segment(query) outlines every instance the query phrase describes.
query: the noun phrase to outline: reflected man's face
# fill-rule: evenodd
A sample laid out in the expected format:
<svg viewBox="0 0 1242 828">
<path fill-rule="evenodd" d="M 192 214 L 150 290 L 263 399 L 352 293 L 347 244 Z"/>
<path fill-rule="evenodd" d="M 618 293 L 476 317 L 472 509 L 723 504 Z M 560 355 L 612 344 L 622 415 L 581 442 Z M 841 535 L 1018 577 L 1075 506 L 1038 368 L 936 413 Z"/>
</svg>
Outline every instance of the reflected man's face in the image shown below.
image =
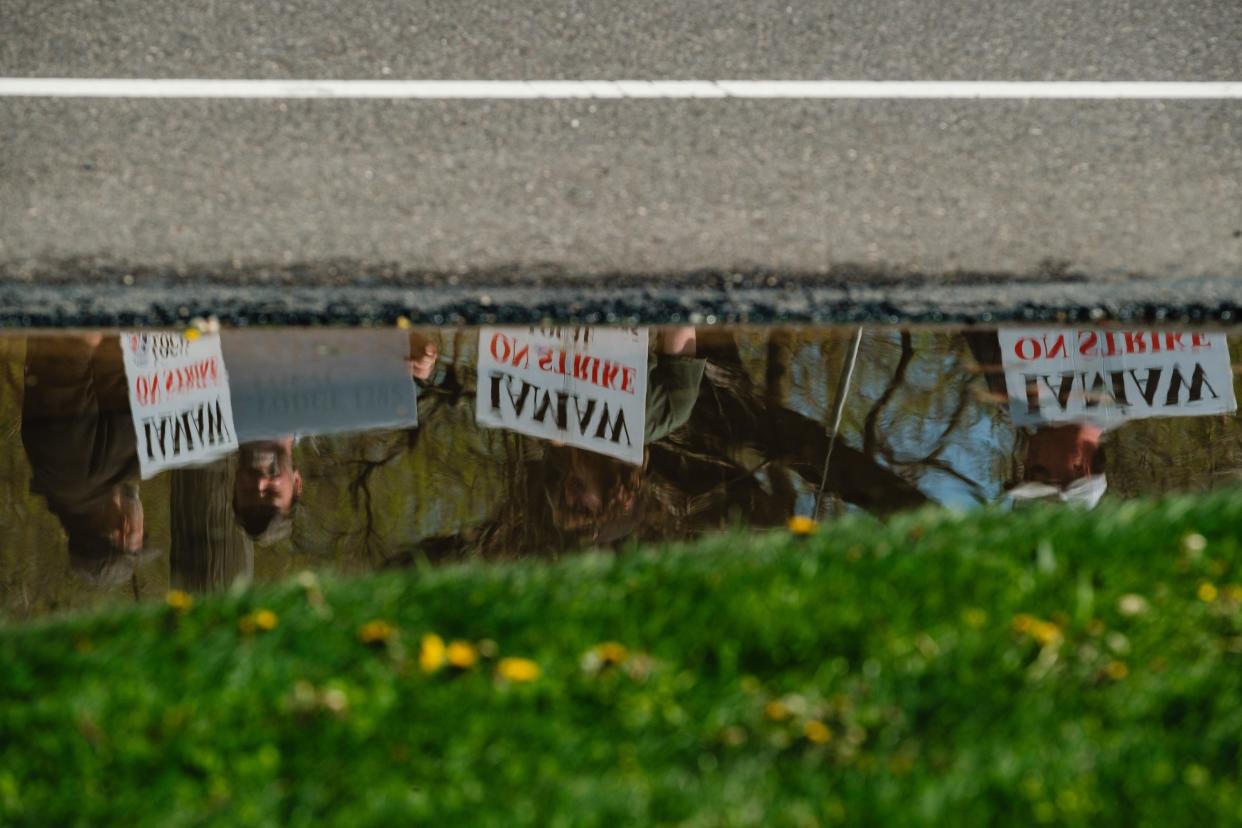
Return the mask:
<svg viewBox="0 0 1242 828">
<path fill-rule="evenodd" d="M 595 519 L 602 513 L 604 500 L 603 484 L 598 469 L 590 465 L 572 461 L 563 482 L 562 501 L 566 515 L 571 523 L 578 523 Z"/>
<path fill-rule="evenodd" d="M 295 501 L 301 495 L 302 483 L 300 472 L 294 467 L 292 454 L 293 438 L 288 437 L 277 440 L 249 443 L 241 447 L 239 468 L 236 475 L 234 489 L 234 501 L 239 511 L 269 511 L 284 515 L 290 512 Z"/>
<path fill-rule="evenodd" d="M 553 521 L 560 529 L 573 532 L 588 530 L 592 538 L 598 538 L 608 525 L 624 519 L 635 510 L 642 474 L 641 468 L 629 465 L 615 459 L 574 448 L 557 448 L 553 456 L 565 472 L 552 496 Z"/>
<path fill-rule="evenodd" d="M 1041 428 L 1031 437 L 1026 460 L 1026 478 L 1033 481 L 1063 487 L 1074 481 L 1092 474 L 1102 435 L 1102 428 L 1088 424 L 1069 424 Z"/>
</svg>

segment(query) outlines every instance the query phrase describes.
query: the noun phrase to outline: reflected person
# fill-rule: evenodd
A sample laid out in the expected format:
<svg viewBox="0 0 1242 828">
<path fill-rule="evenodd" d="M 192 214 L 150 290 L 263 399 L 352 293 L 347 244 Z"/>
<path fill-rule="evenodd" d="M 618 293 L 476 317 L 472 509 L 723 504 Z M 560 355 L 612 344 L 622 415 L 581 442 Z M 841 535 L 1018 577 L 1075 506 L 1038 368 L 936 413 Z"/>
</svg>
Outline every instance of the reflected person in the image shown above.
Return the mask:
<svg viewBox="0 0 1242 828">
<path fill-rule="evenodd" d="M 1019 478 L 1006 486 L 1011 497 L 1020 500 L 1052 496 L 1062 501 L 1094 508 L 1107 490 L 1106 453 L 1103 443 L 1105 430 L 1092 422 L 1042 423 L 1029 431 L 1019 431 L 1019 438 L 1024 444 Z M 1002 361 L 1000 342 L 996 332 L 968 331 L 964 336 L 988 386 L 990 398 L 1007 410 L 1009 397 Z"/>
<path fill-rule="evenodd" d="M 144 551 L 145 519 L 137 483 L 139 467 L 121 350 L 117 338 L 91 334 L 71 337 L 31 337 L 27 343 L 21 435 L 32 473 L 30 492 L 43 496 L 67 534 L 70 566 L 83 577 L 102 583 L 118 583 L 131 576 L 139 562 L 153 553 Z"/>
<path fill-rule="evenodd" d="M 642 520 L 641 490 L 649 456 L 645 448 L 641 467 L 577 447 L 556 445 L 547 453 L 546 460 L 552 472 L 550 478 L 553 489 L 549 494 L 553 522 L 560 530 L 582 535 L 594 543 L 609 543 L 628 535 Z M 659 331 L 656 353 L 649 357 L 644 446 L 660 440 L 686 423 L 698 399 L 706 361 L 696 357 L 697 341 L 695 327 L 683 326 Z"/>
<path fill-rule="evenodd" d="M 193 592 L 226 588 L 239 581 L 248 581 L 253 575 L 254 542 L 244 530 L 231 505 L 234 493 L 231 485 L 236 479 L 236 457 L 218 459 L 211 464 L 171 471 L 169 497 L 170 528 L 169 570 L 171 587 Z"/>
<path fill-rule="evenodd" d="M 644 481 L 648 455 L 645 448 L 641 466 L 558 442 L 522 436 L 517 446 L 519 460 L 512 497 L 504 500 L 486 523 L 459 534 L 432 539 L 437 560 L 471 546 L 487 556 L 506 556 L 533 548 L 561 548 L 584 540 L 605 544 L 629 534 L 641 522 Z M 644 446 L 662 439 L 686 423 L 698 398 L 706 361 L 696 357 L 696 336 L 694 327 L 664 329 L 656 334 L 654 353 L 648 353 Z M 420 394 L 420 432 L 460 408 L 466 421 L 475 424 L 477 374 L 469 365 L 459 374 L 454 365 L 436 366 L 437 348 L 423 335 L 411 335 L 410 371 L 424 393 Z"/>
<path fill-rule="evenodd" d="M 293 332 L 256 330 L 232 331 L 221 336 L 221 348 L 228 371 L 233 414 L 240 447 L 232 499 L 235 514 L 246 532 L 262 545 L 290 535 L 303 484 L 297 462 L 312 437 L 399 427 L 415 422 L 416 393 L 403 362 L 410 363 L 423 354 L 409 349 L 406 332 L 394 329 L 332 330 Z"/>
</svg>

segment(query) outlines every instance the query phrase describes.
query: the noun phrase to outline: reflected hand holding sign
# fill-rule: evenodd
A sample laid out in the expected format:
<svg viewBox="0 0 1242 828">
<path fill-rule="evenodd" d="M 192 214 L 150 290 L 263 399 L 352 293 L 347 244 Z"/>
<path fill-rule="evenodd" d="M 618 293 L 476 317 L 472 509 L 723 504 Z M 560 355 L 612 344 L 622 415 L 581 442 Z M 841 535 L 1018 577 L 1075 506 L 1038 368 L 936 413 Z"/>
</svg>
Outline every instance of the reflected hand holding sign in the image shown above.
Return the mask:
<svg viewBox="0 0 1242 828">
<path fill-rule="evenodd" d="M 432 341 L 415 332 L 411 332 L 408 338 L 409 348 L 409 354 L 407 361 L 411 377 L 420 381 L 426 381 L 430 379 L 434 371 L 439 353 L 437 345 Z"/>
</svg>

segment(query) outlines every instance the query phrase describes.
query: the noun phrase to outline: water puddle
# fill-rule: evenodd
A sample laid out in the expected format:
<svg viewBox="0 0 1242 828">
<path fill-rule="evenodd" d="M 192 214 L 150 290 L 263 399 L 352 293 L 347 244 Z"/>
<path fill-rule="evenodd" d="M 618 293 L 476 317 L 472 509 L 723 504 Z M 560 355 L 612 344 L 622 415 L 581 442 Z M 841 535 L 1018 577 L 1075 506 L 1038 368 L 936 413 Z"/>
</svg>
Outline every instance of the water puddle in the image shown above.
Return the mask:
<svg viewBox="0 0 1242 828">
<path fill-rule="evenodd" d="M 697 328 L 524 328 L 123 331 L 0 336 L 0 614 L 13 620 L 104 603 L 163 596 L 171 588 L 201 591 L 313 569 L 353 572 L 472 559 L 552 558 L 582 548 L 690 538 L 736 525 L 782 527 L 796 514 L 827 521 L 850 511 L 882 516 L 931 503 L 963 509 L 991 503 L 1011 510 L 1040 499 L 1091 508 L 1102 500 L 1218 487 L 1242 477 L 1242 429 L 1236 416 L 1242 335 L 1224 331 L 1082 328 L 932 329 L 701 326 Z"/>
</svg>

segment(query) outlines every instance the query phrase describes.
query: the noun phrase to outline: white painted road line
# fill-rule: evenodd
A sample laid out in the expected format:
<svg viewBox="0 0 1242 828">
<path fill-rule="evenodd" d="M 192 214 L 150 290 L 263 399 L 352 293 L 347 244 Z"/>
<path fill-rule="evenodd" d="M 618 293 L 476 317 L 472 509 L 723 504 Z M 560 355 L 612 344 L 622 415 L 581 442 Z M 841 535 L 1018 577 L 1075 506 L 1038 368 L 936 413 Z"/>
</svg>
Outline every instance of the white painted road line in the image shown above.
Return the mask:
<svg viewBox="0 0 1242 828">
<path fill-rule="evenodd" d="M 888 99 L 1147 100 L 1242 99 L 1242 82 L 1195 82 L 1075 81 L 1058 82 L 976 81 L 690 80 L 683 81 L 597 80 L 502 81 L 498 80 L 284 80 L 97 78 L 7 78 L 0 78 L 0 97 L 131 98 L 208 98 L 231 99 L 261 98 L 352 99 L 689 99 L 712 98 L 766 99 Z"/>
</svg>

